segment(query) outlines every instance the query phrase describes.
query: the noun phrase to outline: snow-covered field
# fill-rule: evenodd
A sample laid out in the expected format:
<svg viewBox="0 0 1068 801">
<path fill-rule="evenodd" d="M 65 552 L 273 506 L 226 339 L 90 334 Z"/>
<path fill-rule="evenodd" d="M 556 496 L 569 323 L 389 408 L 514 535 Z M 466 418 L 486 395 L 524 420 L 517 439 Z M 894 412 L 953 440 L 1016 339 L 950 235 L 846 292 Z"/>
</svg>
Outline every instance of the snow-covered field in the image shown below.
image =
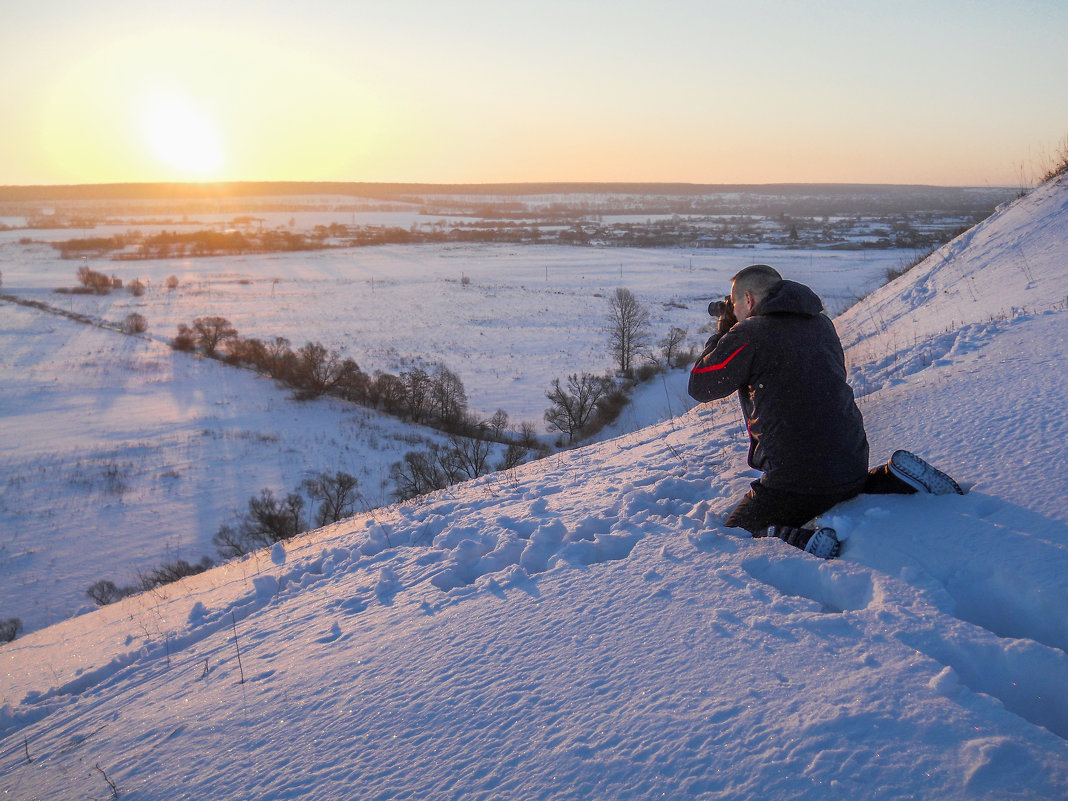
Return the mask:
<svg viewBox="0 0 1068 801">
<path fill-rule="evenodd" d="M 414 361 L 445 363 L 463 379 L 473 411 L 488 416 L 501 407 L 516 421 L 540 422 L 546 405 L 544 394 L 552 380 L 580 370 L 601 372 L 613 366 L 604 330 L 610 292 L 623 285 L 649 307 L 654 345 L 675 325 L 690 331 L 692 341 L 705 341 L 697 330 L 709 320 L 704 310 L 709 298 L 729 291 L 729 277 L 746 264 L 768 259 L 811 282 L 835 314 L 883 282 L 888 268 L 897 268 L 915 254 L 911 251 L 684 250 L 500 245 L 455 245 L 385 246 L 279 254 L 133 262 L 87 261 L 89 267 L 128 282 L 139 279 L 150 287 L 142 298 L 118 291 L 105 296 L 52 294 L 55 288 L 74 286 L 80 260 L 62 260 L 49 244 L 19 245 L 14 232 L 6 232 L 0 244 L 0 263 L 6 291 L 117 323 L 134 311 L 147 318 L 150 336 L 172 338 L 178 325 L 206 315 L 224 315 L 244 337 L 287 337 L 295 348 L 313 340 L 352 356 L 365 371 L 398 371 Z M 178 290 L 166 290 L 164 282 L 173 274 L 180 282 Z"/>
<path fill-rule="evenodd" d="M 907 446 L 951 472 L 969 491 L 964 497 L 859 497 L 825 516 L 848 539 L 841 559 L 823 563 L 777 541 L 751 540 L 721 523 L 754 475 L 745 465 L 745 439 L 734 400 L 703 406 L 658 424 L 398 506 L 373 511 L 190 579 L 27 635 L 1 649 L 0 783 L 9 798 L 462 798 L 1059 799 L 1068 796 L 1068 419 L 1068 183 L 1063 180 L 1013 204 L 837 320 L 861 400 L 875 461 Z M 820 273 L 763 253 L 789 275 L 820 286 Z M 695 296 L 687 315 L 699 318 L 703 283 L 688 291 L 665 286 L 666 298 Z M 436 293 L 444 295 L 458 271 L 444 271 Z M 488 280 L 471 268 L 473 288 Z"/>
<path fill-rule="evenodd" d="M 224 315 L 245 337 L 287 337 L 294 349 L 314 340 L 352 356 L 364 370 L 398 372 L 414 363 L 442 362 L 463 378 L 471 410 L 487 417 L 504 408 L 514 425 L 527 421 L 544 431 L 545 392 L 554 378 L 612 368 L 604 327 L 609 292 L 626 285 L 651 311 L 654 344 L 673 326 L 689 329 L 691 343 L 703 343 L 707 298 L 729 290 L 729 277 L 752 259 L 769 259 L 822 291 L 832 309 L 879 284 L 888 267 L 899 267 L 911 252 L 684 251 L 518 246 L 394 246 L 241 257 L 128 262 L 88 260 L 90 268 L 149 285 L 140 298 L 120 290 L 105 296 L 55 294 L 54 288 L 74 286 L 81 260 L 63 260 L 45 240 L 120 234 L 129 227 L 0 232 L 0 268 L 5 293 L 116 323 L 135 311 L 148 320 L 147 338 L 134 338 L 0 301 L 0 567 L 0 618 L 18 617 L 28 632 L 92 607 L 84 590 L 99 579 L 132 585 L 137 575 L 178 557 L 192 563 L 217 554 L 211 536 L 245 510 L 248 499 L 266 487 L 281 497 L 315 473 L 344 471 L 359 478 L 362 509 L 390 502 L 389 467 L 440 434 L 334 401 L 294 403 L 288 391 L 261 377 L 167 348 L 179 324 L 207 315 Z M 688 410 L 684 375 L 644 388 L 643 399 L 603 436 L 630 431 Z M 268 218 L 267 225 L 294 223 L 294 231 L 353 220 L 352 213 L 296 212 Z M 355 217 L 360 224 L 409 224 L 412 214 L 367 212 Z M 174 225 L 139 226 L 146 234 Z M 164 285 L 171 274 L 180 280 L 174 291 Z"/>
</svg>

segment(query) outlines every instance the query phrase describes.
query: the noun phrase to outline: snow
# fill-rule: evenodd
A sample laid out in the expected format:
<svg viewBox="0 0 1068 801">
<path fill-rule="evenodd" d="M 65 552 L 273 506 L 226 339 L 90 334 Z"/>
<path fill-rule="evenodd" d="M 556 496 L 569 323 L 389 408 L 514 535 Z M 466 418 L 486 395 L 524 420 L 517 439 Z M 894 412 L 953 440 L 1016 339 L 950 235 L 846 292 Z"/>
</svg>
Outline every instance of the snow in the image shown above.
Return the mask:
<svg viewBox="0 0 1068 801">
<path fill-rule="evenodd" d="M 401 505 L 377 509 L 202 574 L 26 635 L 0 649 L 0 788 L 14 799 L 119 798 L 466 798 L 1057 799 L 1068 795 L 1068 498 L 1066 462 L 1068 185 L 1063 179 L 1017 201 L 838 319 L 876 462 L 905 446 L 951 473 L 968 490 L 965 496 L 867 496 L 841 504 L 822 519 L 847 537 L 842 558 L 827 562 L 723 526 L 723 520 L 755 474 L 746 467 L 744 433 L 734 400 L 674 412 L 675 417 Z M 1026 269 L 1007 261 L 1026 253 Z"/>
<path fill-rule="evenodd" d="M 344 471 L 358 478 L 361 510 L 391 502 L 390 465 L 443 435 L 331 400 L 296 404 L 285 389 L 264 378 L 170 350 L 165 341 L 198 316 L 223 315 L 245 336 L 290 338 L 293 349 L 314 340 L 353 356 L 365 371 L 397 371 L 439 360 L 462 376 L 472 412 L 487 418 L 503 407 L 514 427 L 527 421 L 544 435 L 545 393 L 553 380 L 578 371 L 602 372 L 612 368 L 604 326 L 608 297 L 621 282 L 650 308 L 655 341 L 673 326 L 689 329 L 691 343 L 702 343 L 708 296 L 726 291 L 731 276 L 750 259 L 772 258 L 816 286 L 837 309 L 904 258 L 898 252 L 700 251 L 514 246 L 395 246 L 202 259 L 89 263 L 92 268 L 149 286 L 140 298 L 119 290 L 106 296 L 55 294 L 54 288 L 71 286 L 81 259 L 65 260 L 38 239 L 120 234 L 125 226 L 33 231 L 34 244 L 23 244 L 26 231 L 0 231 L 0 261 L 6 294 L 117 324 L 134 311 L 149 321 L 146 337 L 131 337 L 0 301 L 0 527 L 11 533 L 0 542 L 0 616 L 20 618 L 26 633 L 92 608 L 84 590 L 100 579 L 135 586 L 139 574 L 179 558 L 194 563 L 217 552 L 211 537 L 245 511 L 247 500 L 267 487 L 280 498 L 316 473 Z M 628 433 L 691 408 L 682 374 L 641 388 L 639 401 L 597 439 Z M 299 230 L 353 220 L 353 212 L 290 212 L 267 219 L 271 225 L 293 219 Z M 380 212 L 358 212 L 361 225 L 380 217 Z M 172 274 L 180 279 L 177 290 L 164 285 Z"/>
</svg>

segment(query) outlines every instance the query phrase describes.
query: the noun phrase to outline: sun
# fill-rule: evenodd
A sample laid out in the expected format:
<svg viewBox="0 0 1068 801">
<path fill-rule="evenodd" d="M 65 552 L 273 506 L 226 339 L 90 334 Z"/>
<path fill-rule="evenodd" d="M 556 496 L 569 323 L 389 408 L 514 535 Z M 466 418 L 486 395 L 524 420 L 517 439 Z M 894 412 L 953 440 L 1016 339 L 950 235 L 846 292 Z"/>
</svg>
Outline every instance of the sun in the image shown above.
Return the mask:
<svg viewBox="0 0 1068 801">
<path fill-rule="evenodd" d="M 144 133 L 151 148 L 157 158 L 165 164 L 184 175 L 206 178 L 217 174 L 223 163 L 223 153 L 217 130 L 210 120 L 185 100 L 176 96 L 155 98 L 145 105 L 143 116 Z"/>
</svg>

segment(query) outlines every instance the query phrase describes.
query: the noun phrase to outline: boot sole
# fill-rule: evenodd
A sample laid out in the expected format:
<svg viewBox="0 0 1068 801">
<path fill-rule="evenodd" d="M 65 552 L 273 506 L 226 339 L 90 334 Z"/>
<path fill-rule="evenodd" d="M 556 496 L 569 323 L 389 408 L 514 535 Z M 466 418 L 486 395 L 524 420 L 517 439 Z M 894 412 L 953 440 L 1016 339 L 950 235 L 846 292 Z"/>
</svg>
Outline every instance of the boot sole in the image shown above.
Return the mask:
<svg viewBox="0 0 1068 801">
<path fill-rule="evenodd" d="M 947 475 L 927 463 L 919 457 L 907 451 L 900 450 L 894 453 L 890 461 L 890 469 L 891 473 L 918 491 L 938 495 L 956 494 L 960 495 L 964 494 L 957 482 Z"/>
</svg>

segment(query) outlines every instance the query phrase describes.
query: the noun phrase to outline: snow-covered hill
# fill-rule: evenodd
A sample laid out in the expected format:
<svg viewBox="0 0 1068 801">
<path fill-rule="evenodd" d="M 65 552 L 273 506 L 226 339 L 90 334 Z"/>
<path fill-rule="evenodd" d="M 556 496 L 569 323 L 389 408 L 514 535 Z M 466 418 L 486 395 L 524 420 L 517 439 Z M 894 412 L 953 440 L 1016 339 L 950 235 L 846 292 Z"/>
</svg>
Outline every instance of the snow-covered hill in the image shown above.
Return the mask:
<svg viewBox="0 0 1068 801">
<path fill-rule="evenodd" d="M 250 799 L 451 798 L 1058 799 L 1068 795 L 1068 434 L 1064 399 L 1068 394 L 1068 183 L 1061 181 L 1014 203 L 839 319 L 877 461 L 906 446 L 948 470 L 970 491 L 965 497 L 860 497 L 830 512 L 826 520 L 848 538 L 842 559 L 822 563 L 778 541 L 748 539 L 721 522 L 749 481 L 742 426 L 733 400 L 698 408 L 658 425 L 313 532 L 297 541 L 26 636 L 0 649 L 0 782 L 6 798 Z"/>
</svg>

